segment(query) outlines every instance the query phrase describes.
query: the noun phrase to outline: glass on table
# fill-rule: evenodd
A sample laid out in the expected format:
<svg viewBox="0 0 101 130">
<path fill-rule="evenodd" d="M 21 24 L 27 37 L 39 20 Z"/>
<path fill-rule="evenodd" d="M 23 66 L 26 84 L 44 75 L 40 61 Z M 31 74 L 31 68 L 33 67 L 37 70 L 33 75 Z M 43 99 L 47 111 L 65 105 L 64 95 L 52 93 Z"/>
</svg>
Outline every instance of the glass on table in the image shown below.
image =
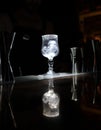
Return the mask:
<svg viewBox="0 0 101 130">
<path fill-rule="evenodd" d="M 59 53 L 58 37 L 58 35 L 54 34 L 45 34 L 47 35 L 42 35 L 42 48 L 41 49 L 42 55 L 48 59 L 48 72 L 46 74 L 50 75 L 54 74 L 53 68 L 54 60 L 53 62 L 54 57 L 56 57 Z"/>
<path fill-rule="evenodd" d="M 77 101 L 78 100 L 78 96 L 77 92 L 78 88 L 78 83 L 77 74 L 82 73 L 83 73 L 84 68 L 83 63 L 83 52 L 82 48 L 78 47 L 74 47 L 70 48 L 71 52 L 71 56 L 72 66 L 72 73 L 74 76 L 73 75 L 73 80 L 71 89 L 72 95 L 72 100 Z"/>
</svg>

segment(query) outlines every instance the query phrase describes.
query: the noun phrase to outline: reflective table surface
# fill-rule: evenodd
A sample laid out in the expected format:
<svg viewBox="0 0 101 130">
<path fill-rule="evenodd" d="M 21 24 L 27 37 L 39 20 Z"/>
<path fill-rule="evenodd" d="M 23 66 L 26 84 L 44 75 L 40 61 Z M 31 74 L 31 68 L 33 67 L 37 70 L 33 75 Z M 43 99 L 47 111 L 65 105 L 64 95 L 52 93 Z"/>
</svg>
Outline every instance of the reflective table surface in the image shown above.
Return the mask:
<svg viewBox="0 0 101 130">
<path fill-rule="evenodd" d="M 35 76 L 33 75 L 17 77 L 15 79 L 15 83 L 11 94 L 10 101 L 9 101 L 5 99 L 4 101 L 5 96 L 8 92 L 5 87 L 2 96 L 1 102 L 0 121 L 0 130 L 16 130 L 14 129 L 21 130 L 41 130 L 43 129 L 48 130 L 62 130 L 69 129 L 94 130 L 101 130 L 101 85 L 100 81 L 97 80 L 97 75 L 94 73 L 83 73 L 72 75 L 74 74 L 62 73 L 57 73 L 53 76 L 37 75 Z M 43 106 L 42 97 L 45 92 L 47 92 L 48 88 L 48 83 L 50 79 L 52 79 L 54 83 L 54 91 L 58 94 L 60 98 L 59 111 L 59 116 L 55 117 L 45 117 L 43 114 Z"/>
</svg>

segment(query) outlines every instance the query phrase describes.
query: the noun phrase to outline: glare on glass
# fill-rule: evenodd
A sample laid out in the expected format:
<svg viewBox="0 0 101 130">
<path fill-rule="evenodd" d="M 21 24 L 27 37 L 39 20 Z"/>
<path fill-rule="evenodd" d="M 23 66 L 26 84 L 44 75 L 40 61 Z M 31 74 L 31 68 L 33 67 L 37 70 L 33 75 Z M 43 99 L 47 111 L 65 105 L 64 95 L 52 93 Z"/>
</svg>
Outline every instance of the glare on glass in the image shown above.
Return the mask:
<svg viewBox="0 0 101 130">
<path fill-rule="evenodd" d="M 58 39 L 58 35 L 54 34 L 45 34 L 47 35 L 42 35 L 42 48 L 41 49 L 42 55 L 48 59 L 48 66 L 49 66 L 47 74 L 53 74 L 54 73 L 53 68 L 53 61 L 54 57 L 56 57 L 59 53 Z"/>
</svg>

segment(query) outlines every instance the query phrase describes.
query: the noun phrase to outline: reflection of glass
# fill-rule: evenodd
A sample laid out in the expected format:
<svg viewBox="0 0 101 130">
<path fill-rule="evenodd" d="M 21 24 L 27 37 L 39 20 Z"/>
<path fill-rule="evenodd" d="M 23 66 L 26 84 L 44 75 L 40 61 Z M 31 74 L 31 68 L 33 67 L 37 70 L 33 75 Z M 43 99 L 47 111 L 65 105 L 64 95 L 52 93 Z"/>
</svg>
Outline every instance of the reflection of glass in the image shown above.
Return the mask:
<svg viewBox="0 0 101 130">
<path fill-rule="evenodd" d="M 50 79 L 49 82 L 48 91 L 44 93 L 42 98 L 43 104 L 43 115 L 47 117 L 55 117 L 59 116 L 59 99 L 60 101 L 58 94 L 54 92 L 54 90 L 53 79 Z"/>
<path fill-rule="evenodd" d="M 16 126 L 16 121 L 15 121 L 15 118 L 12 110 L 12 108 L 10 103 L 11 94 L 12 94 L 13 88 L 14 87 L 14 83 L 15 83 L 15 78 L 14 78 L 14 74 L 13 73 L 12 67 L 10 62 L 10 53 L 11 53 L 12 47 L 14 42 L 15 36 L 17 34 L 15 32 L 13 34 L 9 50 L 8 52 L 8 65 L 9 65 L 9 70 L 8 70 L 10 72 L 8 76 L 10 76 L 10 78 L 8 80 L 9 83 L 8 83 L 8 86 L 10 88 L 8 92 L 8 106 L 9 106 L 9 110 L 10 110 L 11 118 L 12 118 L 13 124 L 16 129 L 17 126 Z M 10 83 L 10 84 L 9 84 Z"/>
<path fill-rule="evenodd" d="M 42 47 L 41 51 L 43 56 L 47 58 L 48 58 L 48 64 L 49 66 L 47 74 L 53 74 L 53 58 L 59 54 L 58 38 L 58 35 L 53 34 L 50 34 L 46 35 L 42 35 Z"/>
<path fill-rule="evenodd" d="M 2 68 L 1 63 L 1 50 L 0 53 L 0 110 L 1 112 L 1 108 L 2 96 L 2 83 L 1 85 L 2 81 L 2 70 L 1 66 Z"/>
<path fill-rule="evenodd" d="M 1 42 L 1 46 L 0 50 L 1 56 L 0 58 L 1 62 L 0 66 L 1 64 L 1 78 L 2 76 L 1 81 L 1 91 L 0 89 L 1 95 L 0 99 L 1 101 L 1 106 L 2 116 L 6 117 L 5 116 L 5 111 L 6 113 L 9 108 L 9 110 L 10 116 L 12 120 L 12 121 L 15 129 L 16 125 L 16 124 L 13 113 L 11 106 L 10 101 L 11 96 L 15 81 L 12 68 L 10 61 L 10 55 L 14 41 L 15 35 L 16 34 L 15 31 L 12 35 L 12 33 L 5 32 L 2 32 L 0 36 L 1 40 L 0 38 Z"/>
<path fill-rule="evenodd" d="M 2 87 L 3 87 L 1 83 L 0 86 L 0 111 L 1 111 L 2 99 Z"/>
<path fill-rule="evenodd" d="M 77 95 L 77 91 L 75 87 L 74 87 L 72 91 L 72 99 L 73 101 L 77 101 L 78 99 Z"/>
<path fill-rule="evenodd" d="M 0 52 L 0 84 L 2 81 L 2 69 L 1 66 L 2 68 L 1 63 L 1 50 Z"/>
<path fill-rule="evenodd" d="M 77 76 L 75 74 L 73 77 L 73 82 L 71 90 L 72 94 L 72 100 L 77 101 L 78 100 L 77 93 Z"/>
</svg>

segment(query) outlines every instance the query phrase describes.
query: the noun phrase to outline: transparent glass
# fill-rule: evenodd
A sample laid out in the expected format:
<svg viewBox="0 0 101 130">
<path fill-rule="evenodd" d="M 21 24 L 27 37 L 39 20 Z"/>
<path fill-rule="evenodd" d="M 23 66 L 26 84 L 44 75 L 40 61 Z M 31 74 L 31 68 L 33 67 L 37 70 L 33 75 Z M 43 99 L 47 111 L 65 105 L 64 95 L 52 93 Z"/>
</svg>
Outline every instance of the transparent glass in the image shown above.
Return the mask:
<svg viewBox="0 0 101 130">
<path fill-rule="evenodd" d="M 0 108 L 2 113 L 2 117 L 4 116 L 5 118 L 5 112 L 7 112 L 7 109 L 10 115 L 10 117 L 12 121 L 14 128 L 16 128 L 16 123 L 12 109 L 11 104 L 11 95 L 14 87 L 15 81 L 15 80 L 12 67 L 10 61 L 10 56 L 11 52 L 15 37 L 16 33 L 14 32 L 8 33 L 10 32 L 1 32 L 0 35 L 1 44 L 0 49 L 0 78 L 1 76 L 0 81 L 1 85 L 0 86 L 0 105 L 1 103 Z"/>
<path fill-rule="evenodd" d="M 60 100 L 58 94 L 54 92 L 54 88 L 53 81 L 51 78 L 49 81 L 48 91 L 44 93 L 42 98 L 43 104 L 43 115 L 47 117 L 55 117 L 59 116 L 59 104 Z"/>
<path fill-rule="evenodd" d="M 78 87 L 77 74 L 83 72 L 84 68 L 83 70 L 83 63 L 82 65 L 83 61 L 82 63 L 83 55 L 83 53 L 82 48 L 78 47 L 71 47 L 73 48 L 69 48 L 71 49 L 71 53 L 72 67 L 72 74 L 74 74 L 73 79 L 71 91 L 72 93 L 72 100 L 77 101 L 78 99 L 77 91 Z"/>
<path fill-rule="evenodd" d="M 42 35 L 42 48 L 41 49 L 42 55 L 48 59 L 48 67 L 49 65 L 47 74 L 54 74 L 53 68 L 54 62 L 53 60 L 55 56 L 56 57 L 59 53 L 59 49 L 58 40 L 58 35 L 54 34 L 45 34 L 47 35 Z"/>
</svg>

